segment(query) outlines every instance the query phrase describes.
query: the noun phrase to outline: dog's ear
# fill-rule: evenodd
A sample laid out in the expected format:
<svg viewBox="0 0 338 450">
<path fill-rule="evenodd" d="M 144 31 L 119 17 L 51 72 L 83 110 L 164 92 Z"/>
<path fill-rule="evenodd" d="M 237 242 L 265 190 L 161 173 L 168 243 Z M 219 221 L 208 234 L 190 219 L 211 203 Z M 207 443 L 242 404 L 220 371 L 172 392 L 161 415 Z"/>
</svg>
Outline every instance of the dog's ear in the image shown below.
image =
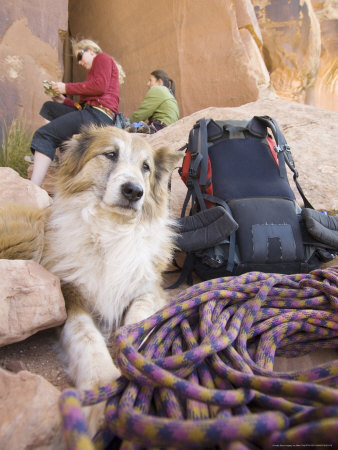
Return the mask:
<svg viewBox="0 0 338 450">
<path fill-rule="evenodd" d="M 63 143 L 62 148 L 65 152 L 65 159 L 64 157 L 65 164 L 62 165 L 62 168 L 66 168 L 70 175 L 74 176 L 80 171 L 84 163 L 84 155 L 86 151 L 90 146 L 92 142 L 93 138 L 93 133 L 97 128 L 91 125 L 92 126 L 82 127 L 79 134 L 73 135 L 71 139 L 68 140 Z"/>
<path fill-rule="evenodd" d="M 62 163 L 59 172 L 58 183 L 63 189 L 61 190 L 66 190 L 70 189 L 70 186 L 75 187 L 73 180 L 75 176 L 79 173 L 85 164 L 87 158 L 86 151 L 90 146 L 93 139 L 93 135 L 92 131 L 96 128 L 92 126 L 82 128 L 80 133 L 72 136 L 72 138 L 62 144 L 62 148 L 65 152 L 65 156 Z"/>
<path fill-rule="evenodd" d="M 163 178 L 167 178 L 175 168 L 179 166 L 183 158 L 183 153 L 173 149 L 169 147 L 161 147 L 156 149 L 154 154 L 155 170 L 155 177 L 158 182 L 162 180 Z"/>
</svg>

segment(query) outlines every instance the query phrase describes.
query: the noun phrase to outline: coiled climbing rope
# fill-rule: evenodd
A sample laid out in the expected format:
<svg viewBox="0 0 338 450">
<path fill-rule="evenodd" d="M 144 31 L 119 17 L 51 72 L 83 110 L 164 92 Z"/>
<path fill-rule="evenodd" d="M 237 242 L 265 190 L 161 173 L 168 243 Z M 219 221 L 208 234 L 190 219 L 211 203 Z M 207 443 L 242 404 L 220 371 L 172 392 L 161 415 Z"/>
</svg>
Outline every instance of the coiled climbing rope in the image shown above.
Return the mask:
<svg viewBox="0 0 338 450">
<path fill-rule="evenodd" d="M 143 322 L 119 329 L 116 333 L 117 359 L 123 375 L 117 381 L 96 390 L 79 391 L 70 388 L 61 394 L 60 405 L 68 448 L 76 450 L 118 448 L 124 449 L 165 448 L 211 448 L 235 450 L 270 449 L 275 446 L 325 446 L 333 448 L 338 444 L 338 359 L 316 367 L 289 372 L 273 372 L 275 356 L 296 357 L 321 348 L 338 349 L 338 266 L 305 274 L 285 275 L 252 272 L 236 277 L 226 277 L 200 283 L 182 292 L 167 307 Z M 93 441 L 89 438 L 81 406 L 96 404 L 106 400 L 104 423 Z"/>
</svg>

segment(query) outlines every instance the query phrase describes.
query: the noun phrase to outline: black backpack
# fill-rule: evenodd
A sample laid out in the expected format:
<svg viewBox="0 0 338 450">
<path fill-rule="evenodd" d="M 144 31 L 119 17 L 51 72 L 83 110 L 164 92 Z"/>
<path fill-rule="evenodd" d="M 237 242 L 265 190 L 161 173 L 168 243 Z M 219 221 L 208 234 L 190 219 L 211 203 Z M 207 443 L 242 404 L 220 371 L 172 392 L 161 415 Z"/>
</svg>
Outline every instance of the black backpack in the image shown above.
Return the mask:
<svg viewBox="0 0 338 450">
<path fill-rule="evenodd" d="M 305 196 L 298 182 L 298 174 L 288 145 L 275 120 L 266 116 L 256 116 L 249 120 L 233 120 L 215 121 L 211 119 L 198 120 L 190 132 L 188 144 L 180 150 L 186 150 L 182 166 L 179 170 L 180 176 L 188 188 L 178 225 L 180 233 L 176 243 L 178 248 L 187 254 L 180 278 L 172 287 L 176 287 L 186 279 L 191 285 L 193 270 L 203 280 L 255 271 L 289 274 L 294 273 L 306 273 L 320 266 L 323 262 L 333 259 L 338 252 L 338 217 L 329 217 L 315 210 Z M 304 203 L 305 209 L 299 207 L 288 181 L 286 166 L 292 171 L 294 180 Z M 189 216 L 185 215 L 190 203 Z"/>
</svg>

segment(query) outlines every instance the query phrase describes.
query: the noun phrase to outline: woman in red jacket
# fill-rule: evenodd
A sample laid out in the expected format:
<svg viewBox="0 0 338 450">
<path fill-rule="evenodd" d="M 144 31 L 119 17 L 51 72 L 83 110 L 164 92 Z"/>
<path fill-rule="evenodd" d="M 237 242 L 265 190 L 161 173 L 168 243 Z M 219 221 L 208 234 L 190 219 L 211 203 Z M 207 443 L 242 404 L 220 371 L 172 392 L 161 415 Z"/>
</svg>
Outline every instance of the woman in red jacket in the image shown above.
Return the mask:
<svg viewBox="0 0 338 450">
<path fill-rule="evenodd" d="M 34 166 L 31 181 L 40 186 L 44 179 L 48 169 L 54 158 L 56 149 L 65 141 L 80 131 L 81 126 L 90 124 L 105 125 L 113 125 L 115 117 L 118 111 L 119 99 L 119 82 L 123 82 L 124 74 L 123 70 L 110 56 L 103 52 L 97 44 L 90 40 L 82 40 L 73 44 L 73 52 L 79 64 L 89 72 L 84 82 L 70 83 L 57 82 L 52 84 L 52 89 L 57 94 L 52 101 L 46 102 L 39 113 L 50 122 L 40 128 L 34 133 L 31 145 L 31 150 L 34 155 Z M 80 96 L 79 105 L 63 94 Z"/>
</svg>

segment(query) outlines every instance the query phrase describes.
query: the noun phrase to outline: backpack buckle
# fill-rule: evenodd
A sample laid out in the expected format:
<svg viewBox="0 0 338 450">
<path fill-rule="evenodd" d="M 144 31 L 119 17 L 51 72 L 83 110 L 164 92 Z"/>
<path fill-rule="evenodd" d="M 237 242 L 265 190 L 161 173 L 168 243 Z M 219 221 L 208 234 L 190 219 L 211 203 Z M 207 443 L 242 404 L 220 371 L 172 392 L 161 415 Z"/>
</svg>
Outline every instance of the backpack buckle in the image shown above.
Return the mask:
<svg viewBox="0 0 338 450">
<path fill-rule="evenodd" d="M 287 152 L 285 155 L 285 157 L 288 161 L 291 167 L 296 171 L 295 167 L 295 163 L 293 159 L 292 154 L 290 150 L 290 148 L 287 144 L 286 148 L 287 147 L 289 148 L 285 149 Z"/>
<path fill-rule="evenodd" d="M 285 144 L 281 146 L 279 145 L 274 146 L 274 149 L 277 153 L 287 151 L 287 152 L 291 152 L 291 149 L 289 145 Z"/>
<path fill-rule="evenodd" d="M 192 189 L 193 187 L 193 181 L 191 177 L 188 177 L 186 181 L 186 185 L 188 189 Z"/>
<path fill-rule="evenodd" d="M 197 173 L 196 170 L 192 169 L 194 168 L 189 168 L 188 171 L 188 177 L 191 178 L 195 178 L 197 177 Z"/>
</svg>

